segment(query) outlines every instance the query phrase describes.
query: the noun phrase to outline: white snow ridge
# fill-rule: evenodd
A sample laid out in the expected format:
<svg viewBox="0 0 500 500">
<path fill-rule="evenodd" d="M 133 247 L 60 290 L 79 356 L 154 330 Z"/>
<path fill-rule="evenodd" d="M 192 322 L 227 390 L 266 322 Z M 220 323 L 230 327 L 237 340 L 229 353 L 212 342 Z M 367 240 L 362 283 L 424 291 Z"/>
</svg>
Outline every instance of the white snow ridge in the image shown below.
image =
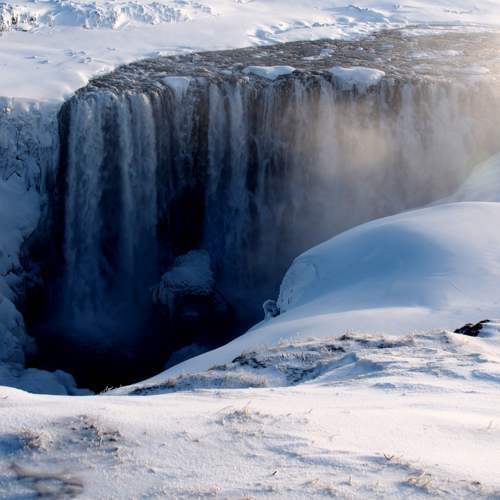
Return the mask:
<svg viewBox="0 0 500 500">
<path fill-rule="evenodd" d="M 0 0 L 0 499 L 324 499 L 500 499 L 500 85 L 500 2 L 489 0 L 411 0 L 401 3 L 376 0 L 167 0 Z"/>
</svg>

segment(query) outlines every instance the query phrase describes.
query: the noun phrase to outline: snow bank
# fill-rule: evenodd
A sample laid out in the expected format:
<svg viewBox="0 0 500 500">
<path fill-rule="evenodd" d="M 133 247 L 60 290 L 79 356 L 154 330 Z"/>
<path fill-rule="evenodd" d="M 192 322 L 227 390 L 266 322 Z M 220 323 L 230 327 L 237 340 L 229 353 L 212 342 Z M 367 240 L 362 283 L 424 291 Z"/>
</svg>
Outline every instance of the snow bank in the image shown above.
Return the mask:
<svg viewBox="0 0 500 500">
<path fill-rule="evenodd" d="M 349 90 L 355 87 L 361 90 L 365 90 L 371 87 L 378 85 L 385 76 L 385 72 L 377 69 L 362 67 L 348 67 L 348 68 L 336 66 L 329 71 L 334 77 L 336 79 L 337 83 L 342 90 Z"/>
<path fill-rule="evenodd" d="M 150 380 L 155 384 L 180 373 L 196 372 L 230 361 L 242 353 L 274 345 L 278 342 L 311 338 L 340 336 L 350 331 L 396 335 L 440 329 L 455 329 L 467 323 L 497 318 L 500 314 L 500 232 L 497 227 L 500 216 L 500 172 L 500 156 L 495 156 L 479 167 L 452 197 L 429 207 L 369 222 L 337 236 L 306 252 L 295 260 L 283 280 L 277 304 L 281 312 L 280 316 L 266 320 L 226 346 L 187 361 Z M 494 344 L 500 350 L 497 323 L 492 323 Z"/>
<path fill-rule="evenodd" d="M 290 66 L 271 66 L 267 67 L 263 66 L 250 66 L 244 69 L 243 73 L 247 75 L 253 75 L 270 80 L 275 80 L 280 77 L 292 74 L 296 69 Z"/>
<path fill-rule="evenodd" d="M 500 205 L 495 203 L 458 203 L 437 206 L 371 222 L 340 235 L 300 256 L 286 275 L 281 288 L 278 306 L 283 313 L 308 305 L 309 309 L 304 312 L 330 313 L 350 310 L 395 307 L 418 307 L 436 311 L 436 321 L 440 311 L 467 309 L 472 316 L 472 310 L 498 306 L 500 302 L 500 233 L 497 229 L 500 212 Z"/>
</svg>

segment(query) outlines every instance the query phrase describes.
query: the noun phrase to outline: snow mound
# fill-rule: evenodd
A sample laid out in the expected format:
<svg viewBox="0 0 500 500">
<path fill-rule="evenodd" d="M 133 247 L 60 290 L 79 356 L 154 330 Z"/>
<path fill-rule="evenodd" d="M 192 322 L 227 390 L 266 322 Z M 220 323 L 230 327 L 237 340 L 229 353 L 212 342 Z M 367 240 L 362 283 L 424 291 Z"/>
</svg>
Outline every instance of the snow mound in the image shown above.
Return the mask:
<svg viewBox="0 0 500 500">
<path fill-rule="evenodd" d="M 420 307 L 437 311 L 464 308 L 469 310 L 486 305 L 500 305 L 500 233 L 498 229 L 500 205 L 493 203 L 457 203 L 436 206 L 374 221 L 344 233 L 303 254 L 293 264 L 282 284 L 278 306 L 283 313 L 308 304 L 315 310 L 325 312 L 340 312 L 352 309 L 389 307 Z"/>
<path fill-rule="evenodd" d="M 275 80 L 280 77 L 289 75 L 293 73 L 296 69 L 290 66 L 283 66 L 279 65 L 277 66 L 249 66 L 243 70 L 243 73 L 247 75 L 252 75 L 256 76 L 270 80 Z"/>
<path fill-rule="evenodd" d="M 461 335 L 449 332 L 438 332 L 395 337 L 376 334 L 347 333 L 339 337 L 282 340 L 273 346 L 244 351 L 227 362 L 197 373 L 187 371 L 177 372 L 173 370 L 148 382 L 116 390 L 117 394 L 151 395 L 198 390 L 217 389 L 231 389 L 298 386 L 305 384 L 319 386 L 348 386 L 369 387 L 390 392 L 403 390 L 415 393 L 426 392 L 450 392 L 466 384 L 476 384 L 480 378 L 485 385 L 500 383 L 500 370 L 498 363 L 500 352 L 500 344 L 493 346 L 487 342 L 492 336 L 498 336 L 498 324 L 491 323 L 481 339 L 465 338 Z M 478 374 L 478 360 L 482 374 L 488 375 L 481 378 Z M 432 366 L 429 366 L 429 356 L 432 351 Z"/>
<path fill-rule="evenodd" d="M 34 368 L 26 368 L 21 365 L 0 363 L 0 384 L 36 394 L 65 395 L 86 395 L 93 394 L 91 391 L 77 388 L 76 382 L 70 374 L 60 370 L 51 372 Z"/>
<path fill-rule="evenodd" d="M 355 87 L 359 90 L 365 90 L 371 87 L 378 85 L 385 76 L 385 72 L 377 69 L 356 66 L 354 67 L 344 67 L 336 66 L 331 69 L 330 72 L 336 80 L 340 88 L 344 90 L 349 90 Z"/>
</svg>

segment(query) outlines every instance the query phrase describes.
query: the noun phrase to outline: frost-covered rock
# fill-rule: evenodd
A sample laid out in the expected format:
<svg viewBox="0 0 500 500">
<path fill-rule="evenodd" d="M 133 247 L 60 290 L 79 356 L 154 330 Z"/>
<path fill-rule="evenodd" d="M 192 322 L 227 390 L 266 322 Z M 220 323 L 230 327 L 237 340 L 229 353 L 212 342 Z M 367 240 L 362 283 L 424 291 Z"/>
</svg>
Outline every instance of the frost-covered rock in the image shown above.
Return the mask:
<svg viewBox="0 0 500 500">
<path fill-rule="evenodd" d="M 0 364 L 5 362 L 10 363 L 16 363 L 23 364 L 25 360 L 25 353 L 33 350 L 34 344 L 32 340 L 26 333 L 22 316 L 11 301 L 0 293 Z M 0 384 L 3 382 L 0 377 Z"/>
<path fill-rule="evenodd" d="M 40 210 L 40 198 L 35 186 L 41 182 L 40 170 L 43 163 L 50 155 L 47 150 L 53 146 L 50 139 L 46 119 L 42 117 L 39 107 L 23 103 L 16 103 L 3 99 L 0 103 L 0 363 L 13 363 L 24 364 L 25 354 L 33 349 L 33 342 L 26 334 L 23 318 L 14 305 L 16 297 L 14 289 L 19 283 L 22 270 L 19 257 L 22 244 L 37 226 Z"/>
<path fill-rule="evenodd" d="M 163 276 L 158 286 L 153 289 L 153 301 L 163 323 L 169 325 L 176 334 L 177 338 L 172 342 L 180 341 L 180 345 L 185 345 L 191 342 L 199 342 L 207 344 L 215 340 L 210 338 L 210 332 L 217 331 L 217 339 L 223 338 L 230 329 L 233 323 L 233 314 L 231 309 L 224 298 L 216 288 L 216 283 L 210 257 L 206 251 L 194 250 L 184 255 L 177 257 L 170 268 Z"/>
<path fill-rule="evenodd" d="M 484 338 L 491 337 L 500 337 L 500 321 L 487 320 L 483 320 L 477 323 L 469 323 L 455 330 L 454 333 L 472 337 L 480 337 Z"/>
<path fill-rule="evenodd" d="M 23 272 L 19 256 L 22 244 L 35 229 L 39 220 L 41 205 L 41 200 L 38 189 L 44 181 L 44 177 L 55 162 L 58 143 L 57 133 L 56 108 L 50 104 L 45 107 L 35 103 L 0 99 L 0 362 L 24 363 L 24 353 L 33 350 L 33 343 L 26 334 L 22 317 L 15 307 L 16 294 L 14 290 L 20 283 L 20 276 Z"/>
<path fill-rule="evenodd" d="M 213 293 L 215 286 L 215 281 L 209 254 L 204 251 L 193 251 L 176 258 L 172 266 L 163 276 L 158 286 L 154 291 L 154 302 L 169 306 L 176 297 L 188 295 L 206 296 Z"/>
</svg>

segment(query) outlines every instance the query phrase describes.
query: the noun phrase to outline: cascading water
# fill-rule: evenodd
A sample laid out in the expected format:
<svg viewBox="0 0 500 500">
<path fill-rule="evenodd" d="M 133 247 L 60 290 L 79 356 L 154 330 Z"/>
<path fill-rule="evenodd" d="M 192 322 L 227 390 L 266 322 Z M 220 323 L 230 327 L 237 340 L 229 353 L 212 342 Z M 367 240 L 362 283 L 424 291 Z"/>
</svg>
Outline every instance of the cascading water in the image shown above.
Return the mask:
<svg viewBox="0 0 500 500">
<path fill-rule="evenodd" d="M 449 194 L 468 173 L 472 165 L 500 146 L 493 124 L 500 108 L 499 94 L 489 82 L 424 77 L 395 64 L 387 54 L 387 39 L 374 37 L 365 42 L 369 60 L 363 60 L 385 70 L 388 76 L 374 86 L 346 85 L 327 70 L 337 61 L 313 58 L 328 45 L 343 64 L 348 56 L 358 64 L 359 49 L 341 41 L 289 45 L 289 55 L 298 71 L 274 80 L 245 74 L 244 67 L 262 61 L 283 63 L 287 47 L 249 50 L 161 59 L 128 66 L 95 81 L 66 104 L 61 116 L 61 162 L 53 186 L 50 217 L 52 230 L 50 258 L 42 265 L 46 284 L 43 312 L 34 315 L 33 325 L 40 345 L 46 338 L 70 339 L 74 345 L 129 353 L 152 338 L 148 354 L 153 369 L 173 350 L 195 342 L 216 346 L 238 331 L 225 329 L 216 321 L 204 324 L 197 337 L 181 338 L 176 323 L 159 315 L 152 301 L 152 289 L 175 258 L 197 248 L 209 253 L 218 289 L 239 317 L 239 328 L 258 319 L 264 299 L 275 296 L 279 281 L 293 258 L 306 248 L 359 223 L 427 203 Z M 392 40 L 402 45 L 410 43 L 402 37 Z"/>
<path fill-rule="evenodd" d="M 71 108 L 66 177 L 67 182 L 64 209 L 64 223 L 63 256 L 65 267 L 61 282 L 62 314 L 70 318 L 78 318 L 73 327 L 83 335 L 92 336 L 108 331 L 112 336 L 127 334 L 139 326 L 141 319 L 136 312 L 145 310 L 152 301 L 144 295 L 157 277 L 156 247 L 157 199 L 156 176 L 155 129 L 151 101 L 144 95 L 131 95 L 125 101 L 109 93 L 77 102 Z M 136 305 L 134 312 L 129 308 Z"/>
</svg>

